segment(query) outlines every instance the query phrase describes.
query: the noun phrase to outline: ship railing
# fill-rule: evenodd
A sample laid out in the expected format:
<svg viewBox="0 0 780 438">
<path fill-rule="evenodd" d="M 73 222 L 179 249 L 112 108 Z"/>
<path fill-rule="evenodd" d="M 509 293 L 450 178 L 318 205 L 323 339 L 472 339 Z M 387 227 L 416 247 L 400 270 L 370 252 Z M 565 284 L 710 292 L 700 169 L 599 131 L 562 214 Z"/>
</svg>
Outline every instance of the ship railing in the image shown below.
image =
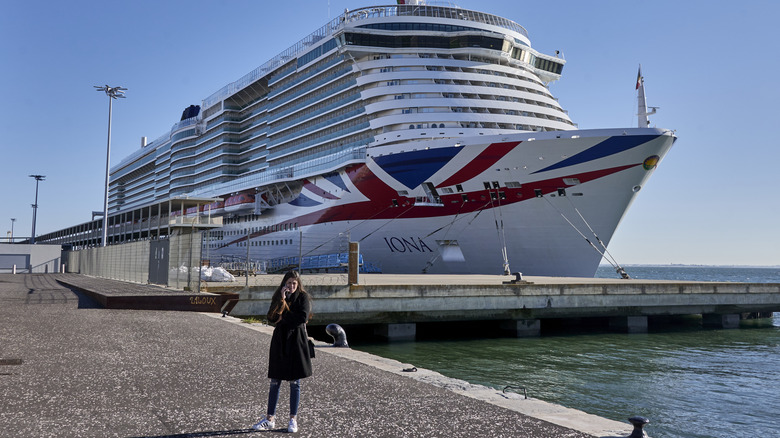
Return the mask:
<svg viewBox="0 0 780 438">
<path fill-rule="evenodd" d="M 355 92 L 355 93 L 347 96 L 331 104 L 321 108 L 311 113 L 301 115 L 288 122 L 281 125 L 275 125 L 270 128 L 268 134 L 271 135 L 290 126 L 300 123 L 304 120 L 311 120 L 324 113 L 328 112 L 333 109 L 347 104 L 360 98 L 360 92 Z M 268 119 L 268 123 L 271 124 L 276 120 L 282 119 L 285 114 L 289 114 L 302 107 L 310 104 L 310 102 L 305 102 L 285 111 L 277 117 L 275 116 L 273 120 Z"/>
<path fill-rule="evenodd" d="M 350 159 L 351 155 L 351 161 L 358 160 L 365 161 L 365 150 L 361 153 L 354 150 L 354 148 L 347 144 L 348 150 L 343 154 L 329 154 L 323 151 L 312 155 L 305 155 L 300 158 L 303 162 L 294 164 L 285 169 L 291 169 L 289 175 L 284 178 L 302 177 L 319 171 L 328 169 L 332 167 L 334 163 L 340 163 Z M 333 157 L 338 155 L 338 159 Z"/>
<path fill-rule="evenodd" d="M 196 225 L 215 226 L 221 226 L 223 223 L 223 218 L 220 216 L 213 216 L 201 215 L 197 213 L 181 216 L 171 216 L 168 221 L 169 225 L 174 226 Z"/>
<path fill-rule="evenodd" d="M 340 166 L 349 162 L 365 162 L 366 158 L 366 147 L 364 144 L 318 158 L 304 157 L 308 160 L 303 163 L 299 163 L 286 168 L 292 167 L 292 174 L 291 178 L 296 176 L 301 177 L 312 174 L 319 171 L 330 170 L 337 166 Z M 240 191 L 250 188 L 257 187 L 277 181 L 278 178 L 274 168 L 266 171 L 260 172 L 249 176 L 241 177 L 229 182 L 210 187 L 207 190 L 197 191 L 190 195 L 196 196 L 214 193 L 227 193 Z"/>
<path fill-rule="evenodd" d="M 173 125 L 170 132 L 174 132 L 184 127 L 186 127 L 192 125 L 197 124 L 198 120 L 198 117 L 193 117 L 182 120 Z"/>
<path fill-rule="evenodd" d="M 299 109 L 311 105 L 313 101 L 319 100 L 320 96 L 310 96 L 312 97 L 305 98 L 299 103 L 294 106 L 288 108 L 284 108 L 281 112 L 272 114 L 273 115 L 269 119 L 268 123 L 272 123 L 277 120 L 279 120 L 292 113 L 296 112 Z M 330 90 L 330 93 L 335 96 L 346 90 L 356 86 L 357 82 L 354 80 L 350 80 L 337 87 Z M 269 111 L 272 111 L 284 105 L 284 102 L 273 106 L 269 107 Z M 359 96 L 359 92 L 355 94 Z"/>
<path fill-rule="evenodd" d="M 267 273 L 267 263 L 264 261 L 254 261 L 250 259 L 247 261 L 246 257 L 230 256 L 225 256 L 223 255 L 220 261 L 217 265 L 225 269 L 232 274 L 245 275 L 249 273 L 254 275 Z"/>
<path fill-rule="evenodd" d="M 311 47 L 314 43 L 324 39 L 334 33 L 341 21 L 341 17 L 337 17 L 324 26 L 302 39 L 298 42 L 281 53 L 233 83 L 227 85 L 207 98 L 203 100 L 204 108 L 208 108 L 263 77 L 296 56 L 299 53 Z"/>
<path fill-rule="evenodd" d="M 307 75 L 299 77 L 289 83 L 285 86 L 271 92 L 267 96 L 267 98 L 270 99 L 276 96 L 306 80 L 307 80 L 323 71 L 324 71 L 343 61 L 338 57 L 336 57 L 324 64 L 319 66 L 316 70 L 309 71 Z"/>
<path fill-rule="evenodd" d="M 360 107 L 351 111 L 323 121 L 314 125 L 306 127 L 305 132 L 294 132 L 274 139 L 267 143 L 267 148 L 272 148 L 277 145 L 285 142 L 291 139 L 311 134 L 321 128 L 328 126 L 333 126 L 342 121 L 352 118 L 365 112 L 365 107 Z M 317 141 L 322 140 L 318 138 Z M 273 135 L 271 132 L 269 135 Z"/>
<path fill-rule="evenodd" d="M 348 265 L 349 253 L 335 253 L 329 254 L 305 256 L 301 257 L 295 256 L 281 257 L 272 259 L 266 261 L 269 272 L 276 272 L 292 268 L 297 268 L 301 270 L 316 270 L 323 269 L 342 268 Z M 359 254 L 358 264 L 363 264 L 363 255 Z"/>
<path fill-rule="evenodd" d="M 273 160 L 285 155 L 329 141 L 350 134 L 354 134 L 370 127 L 370 122 L 363 122 L 351 126 L 347 126 L 342 129 L 322 137 L 320 137 L 295 145 L 292 151 L 286 148 L 282 148 L 270 151 L 269 153 L 268 160 Z M 277 147 L 284 142 L 280 142 L 274 143 L 270 142 L 267 146 L 267 148 Z"/>
<path fill-rule="evenodd" d="M 318 79 L 317 81 L 286 95 L 282 98 L 273 101 L 278 103 L 277 107 L 281 106 L 296 99 L 298 97 L 308 94 L 312 91 L 322 87 L 327 84 L 347 75 L 352 69 L 352 65 L 346 65 L 346 66 Z M 287 89 L 280 91 L 277 95 L 287 91 Z M 352 84 L 356 81 L 349 81 L 348 84 Z M 335 89 L 330 91 L 335 95 Z"/>
</svg>

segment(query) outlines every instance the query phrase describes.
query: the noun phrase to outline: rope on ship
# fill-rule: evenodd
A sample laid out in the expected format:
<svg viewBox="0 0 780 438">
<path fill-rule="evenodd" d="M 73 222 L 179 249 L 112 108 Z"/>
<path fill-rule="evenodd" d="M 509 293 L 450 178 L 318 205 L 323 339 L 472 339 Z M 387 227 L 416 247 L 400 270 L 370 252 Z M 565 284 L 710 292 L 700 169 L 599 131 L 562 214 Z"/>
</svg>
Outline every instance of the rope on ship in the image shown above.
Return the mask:
<svg viewBox="0 0 780 438">
<path fill-rule="evenodd" d="M 493 206 L 493 199 L 491 195 L 490 206 L 491 204 L 491 210 L 493 211 L 496 228 L 499 241 L 502 247 L 503 267 L 504 275 L 510 275 L 510 270 L 508 260 L 506 245 L 506 239 L 504 230 L 503 219 L 500 200 L 497 199 L 498 203 L 498 207 Z M 496 217 L 496 208 L 498 211 L 498 217 Z M 499 216 L 500 218 L 500 228 L 499 225 Z"/>
<path fill-rule="evenodd" d="M 368 221 L 373 219 L 377 216 L 394 207 L 389 206 L 384 209 L 378 212 L 374 215 L 359 222 L 353 226 L 348 228 L 345 232 L 346 234 L 350 233 L 352 229 Z M 339 234 L 327 240 L 308 251 L 303 255 L 308 255 L 312 253 L 321 247 L 329 243 L 345 233 L 339 233 Z M 361 241 L 375 232 L 386 224 L 384 224 L 378 228 L 359 240 Z M 403 212 L 397 216 L 393 220 L 405 213 Z"/>
<path fill-rule="evenodd" d="M 587 243 L 605 259 L 609 262 L 613 269 L 624 279 L 630 279 L 630 277 L 622 267 L 617 262 L 612 255 L 608 252 L 606 247 L 579 211 L 569 199 L 569 201 L 582 220 L 594 235 L 599 243 L 604 249 L 604 251 L 602 251 L 565 216 L 563 212 L 559 209 L 546 197 L 540 191 L 536 194 L 538 198 L 542 198 L 555 210 L 561 215 L 564 219 L 579 235 L 585 239 Z"/>
<path fill-rule="evenodd" d="M 461 209 L 465 206 L 467 201 L 464 201 L 461 205 L 457 213 L 451 222 L 431 232 L 424 237 L 429 237 L 434 234 L 445 228 L 449 228 L 444 237 L 448 234 L 455 222 L 468 217 L 468 216 L 459 217 Z M 470 226 L 485 209 L 494 205 L 492 199 L 488 202 L 487 202 L 475 210 L 476 214 L 470 219 L 466 225 L 466 227 Z M 437 253 L 427 262 L 425 267 L 422 269 L 422 273 L 427 273 L 428 269 L 431 268 L 438 259 L 441 254 Z M 503 251 L 505 272 L 509 272 L 507 257 L 506 246 L 504 242 Z M 501 218 L 501 230 L 503 233 L 503 218 Z M 497 229 L 499 228 L 498 221 L 496 218 Z M 494 213 L 494 219 L 495 217 L 495 211 Z"/>
<path fill-rule="evenodd" d="M 619 265 L 617 261 L 608 250 L 606 246 L 581 213 L 568 196 L 567 198 L 572 207 L 577 213 L 582 220 L 586 225 L 595 238 L 604 250 L 604 253 L 609 257 L 605 257 L 607 260 L 621 277 L 626 279 L 630 279 L 630 278 L 623 268 Z"/>
<path fill-rule="evenodd" d="M 476 214 L 467 224 L 468 227 L 490 203 L 488 202 L 483 205 L 475 210 Z M 463 219 L 467 216 L 465 216 L 459 219 L 453 219 L 450 224 L 445 225 L 431 232 L 424 237 L 429 237 L 444 228 L 450 226 L 458 220 Z M 461 207 L 465 206 L 467 201 L 464 202 Z M 460 208 L 458 213 L 460 213 Z"/>
<path fill-rule="evenodd" d="M 396 219 L 400 217 L 411 209 L 405 209 L 398 215 L 390 219 L 386 222 L 367 234 L 358 241 L 361 242 L 376 232 Z M 386 210 L 394 207 L 388 207 L 375 215 L 357 224 L 351 228 L 349 230 L 375 217 Z"/>
<path fill-rule="evenodd" d="M 446 240 L 447 235 L 451 231 L 452 227 L 457 220 L 459 220 L 458 216 L 460 215 L 461 211 L 468 201 L 463 201 L 458 210 L 449 224 L 446 224 L 427 234 L 425 238 L 429 237 L 447 227 L 447 231 L 445 232 L 442 240 Z M 422 273 L 427 273 L 428 269 L 432 267 L 434 262 L 440 257 L 440 252 L 437 252 L 426 264 L 424 268 L 422 269 Z M 478 211 L 477 215 L 480 213 Z"/>
</svg>

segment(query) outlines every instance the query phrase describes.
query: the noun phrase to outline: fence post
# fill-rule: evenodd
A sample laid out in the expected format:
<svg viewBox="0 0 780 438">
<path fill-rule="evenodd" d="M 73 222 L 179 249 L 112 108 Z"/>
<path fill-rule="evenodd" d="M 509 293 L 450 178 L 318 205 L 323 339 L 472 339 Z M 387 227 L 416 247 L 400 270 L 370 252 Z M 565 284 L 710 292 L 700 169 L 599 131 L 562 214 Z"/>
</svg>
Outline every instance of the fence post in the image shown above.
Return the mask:
<svg viewBox="0 0 780 438">
<path fill-rule="evenodd" d="M 348 285 L 354 285 L 358 284 L 359 260 L 359 242 L 349 242 L 348 270 Z"/>
</svg>

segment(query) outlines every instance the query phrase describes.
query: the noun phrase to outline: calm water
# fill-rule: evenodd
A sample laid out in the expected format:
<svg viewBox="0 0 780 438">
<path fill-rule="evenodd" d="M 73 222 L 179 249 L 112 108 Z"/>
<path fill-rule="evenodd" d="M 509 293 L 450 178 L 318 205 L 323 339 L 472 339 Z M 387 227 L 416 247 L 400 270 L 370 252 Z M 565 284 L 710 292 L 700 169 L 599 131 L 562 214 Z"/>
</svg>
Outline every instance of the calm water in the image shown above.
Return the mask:
<svg viewBox="0 0 780 438">
<path fill-rule="evenodd" d="M 353 348 L 434 370 L 451 377 L 501 389 L 507 385 L 525 386 L 531 396 L 623 422 L 630 416 L 641 415 L 652 420 L 645 430 L 653 437 L 757 437 L 780 436 L 775 416 L 780 405 L 780 312 L 771 319 L 743 321 L 739 330 L 700 329 L 700 318 L 693 317 L 675 321 L 673 325 L 651 326 L 648 334 L 615 334 L 596 329 L 564 328 L 538 338 L 501 338 L 455 340 L 440 336 L 415 342 L 395 343 L 351 344 Z M 633 278 L 780 283 L 780 268 L 668 267 L 627 266 L 626 270 Z M 597 276 L 614 277 L 612 270 L 604 267 Z"/>
</svg>

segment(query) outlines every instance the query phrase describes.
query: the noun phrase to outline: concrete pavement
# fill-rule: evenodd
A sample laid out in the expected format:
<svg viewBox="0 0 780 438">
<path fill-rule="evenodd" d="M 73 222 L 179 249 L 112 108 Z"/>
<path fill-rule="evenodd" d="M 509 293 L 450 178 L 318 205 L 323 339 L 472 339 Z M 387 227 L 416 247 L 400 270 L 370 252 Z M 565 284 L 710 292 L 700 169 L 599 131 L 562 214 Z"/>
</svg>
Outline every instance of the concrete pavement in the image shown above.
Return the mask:
<svg viewBox="0 0 780 438">
<path fill-rule="evenodd" d="M 265 378 L 270 327 L 244 323 L 214 314 L 187 312 L 103 309 L 81 292 L 75 292 L 55 282 L 59 274 L 0 274 L 0 429 L 6 437 L 186 437 L 261 436 L 285 430 L 282 420 L 274 432 L 256 432 L 248 428 L 265 412 L 268 382 Z M 554 437 L 627 436 L 631 426 L 536 401 L 500 395 L 496 391 L 445 378 L 433 372 L 402 373 L 403 364 L 351 350 L 320 346 L 314 364 L 314 376 L 303 381 L 298 436 L 319 437 Z M 285 418 L 289 392 L 284 385 L 277 413 Z M 570 426 L 565 427 L 524 414 L 520 410 Z"/>
</svg>

